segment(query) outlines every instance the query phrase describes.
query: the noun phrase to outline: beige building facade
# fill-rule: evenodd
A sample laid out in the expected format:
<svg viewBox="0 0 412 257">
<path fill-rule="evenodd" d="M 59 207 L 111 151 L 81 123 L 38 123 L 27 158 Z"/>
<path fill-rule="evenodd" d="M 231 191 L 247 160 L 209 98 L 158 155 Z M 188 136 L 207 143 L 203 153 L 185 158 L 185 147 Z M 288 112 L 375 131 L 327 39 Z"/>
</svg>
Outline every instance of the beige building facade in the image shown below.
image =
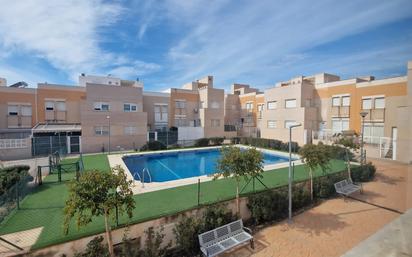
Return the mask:
<svg viewBox="0 0 412 257">
<path fill-rule="evenodd" d="M 111 151 L 126 149 L 136 149 L 148 141 L 148 131 L 165 131 L 174 126 L 179 132 L 178 140 L 189 141 L 204 137 L 224 137 L 229 138 L 239 136 L 268 138 L 289 141 L 289 125 L 300 122 L 301 126 L 293 129 L 292 138 L 301 145 L 308 143 L 321 141 L 330 142 L 333 135 L 348 131 L 359 135 L 363 128 L 367 151 L 370 156 L 392 159 L 411 163 L 412 147 L 412 109 L 412 63 L 408 62 L 406 76 L 382 79 L 376 79 L 371 76 L 343 80 L 337 75 L 322 73 L 310 76 L 299 76 L 284 82 L 280 82 L 263 92 L 246 84 L 233 84 L 229 92 L 215 87 L 213 77 L 209 76 L 185 84 L 180 88 L 172 88 L 167 92 L 155 92 L 143 91 L 143 82 L 124 80 L 110 76 L 94 76 L 82 74 L 79 78 L 79 85 L 63 85 L 40 83 L 37 88 L 27 88 L 18 86 L 9 87 L 5 79 L 0 80 L 0 158 L 7 159 L 16 152 L 22 152 L 27 157 L 41 149 L 41 144 L 51 146 L 38 154 L 45 154 L 56 149 L 67 148 L 67 153 Z M 363 121 L 360 116 L 361 111 L 368 113 Z"/>
</svg>

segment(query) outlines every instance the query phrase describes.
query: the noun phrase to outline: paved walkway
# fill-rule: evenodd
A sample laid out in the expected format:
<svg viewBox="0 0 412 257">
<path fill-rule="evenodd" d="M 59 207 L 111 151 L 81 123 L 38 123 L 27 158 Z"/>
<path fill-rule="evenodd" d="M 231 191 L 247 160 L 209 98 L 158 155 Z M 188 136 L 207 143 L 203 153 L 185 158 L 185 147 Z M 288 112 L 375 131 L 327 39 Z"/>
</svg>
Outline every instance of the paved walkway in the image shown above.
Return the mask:
<svg viewBox="0 0 412 257">
<path fill-rule="evenodd" d="M 386 256 L 412 256 L 412 208 L 407 212 L 388 224 L 383 228 L 373 235 L 346 253 L 341 257 L 356 257 L 361 256 L 365 257 Z"/>
<path fill-rule="evenodd" d="M 373 205 L 352 199 L 345 201 L 340 198 L 328 200 L 310 210 L 296 216 L 292 225 L 282 222 L 262 230 L 255 234 L 257 248 L 253 251 L 246 246 L 222 255 L 226 257 L 270 257 L 279 256 L 298 257 L 302 256 L 319 257 L 326 257 L 341 256 L 378 231 L 392 221 L 400 217 L 400 213 L 377 207 L 382 206 L 403 212 L 412 207 L 412 165 L 405 165 L 388 161 L 372 160 L 378 169 L 375 180 L 364 184 L 364 194 L 355 194 L 354 197 L 375 204 Z M 385 256 L 376 253 L 374 256 Z M 412 242 L 411 238 L 407 239 Z"/>
</svg>

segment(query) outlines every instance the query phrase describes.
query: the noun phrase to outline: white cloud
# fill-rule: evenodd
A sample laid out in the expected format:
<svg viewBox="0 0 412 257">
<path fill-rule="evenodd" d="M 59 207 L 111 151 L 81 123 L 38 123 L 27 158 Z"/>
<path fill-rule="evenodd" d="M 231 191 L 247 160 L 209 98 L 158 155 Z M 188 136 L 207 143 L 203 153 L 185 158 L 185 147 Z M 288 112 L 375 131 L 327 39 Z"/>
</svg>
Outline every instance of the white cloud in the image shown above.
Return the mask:
<svg viewBox="0 0 412 257">
<path fill-rule="evenodd" d="M 140 61 L 134 61 L 131 65 L 127 65 L 119 66 L 109 71 L 110 72 L 108 73 L 121 78 L 133 78 L 157 71 L 161 68 L 160 65 L 153 63 L 148 63 Z"/>
<path fill-rule="evenodd" d="M 239 2 L 229 5 L 225 2 L 204 1 L 202 5 L 196 6 L 190 5 L 186 8 L 180 8 L 181 14 L 172 17 L 182 17 L 181 22 L 190 27 L 189 31 L 169 52 L 171 66 L 178 73 L 172 77 L 182 83 L 207 74 L 215 75 L 218 82 L 225 82 L 237 80 L 241 78 L 250 78 L 263 84 L 268 83 L 260 79 L 273 77 L 274 70 L 267 69 L 276 64 L 284 67 L 291 63 L 298 63 L 306 58 L 305 51 L 317 46 L 363 32 L 381 25 L 403 19 L 412 16 L 412 6 L 410 0 L 400 0 L 377 2 L 372 0 L 356 1 L 300 1 L 296 2 L 272 1 L 251 1 Z M 172 5 L 171 10 L 178 9 Z"/>
<path fill-rule="evenodd" d="M 81 0 L 67 0 L 61 1 L 57 0 L 43 1 L 30 0 L 20 1 L 12 1 L 0 0 L 1 11 L 0 20 L 0 51 L 11 53 L 24 54 L 44 59 L 54 67 L 68 74 L 69 78 L 76 82 L 78 74 L 82 72 L 91 73 L 102 73 L 116 65 L 125 65 L 126 57 L 108 52 L 101 48 L 100 44 L 106 40 L 104 30 L 110 26 L 114 25 L 124 12 L 124 8 L 118 4 L 100 0 L 85 1 Z"/>
</svg>

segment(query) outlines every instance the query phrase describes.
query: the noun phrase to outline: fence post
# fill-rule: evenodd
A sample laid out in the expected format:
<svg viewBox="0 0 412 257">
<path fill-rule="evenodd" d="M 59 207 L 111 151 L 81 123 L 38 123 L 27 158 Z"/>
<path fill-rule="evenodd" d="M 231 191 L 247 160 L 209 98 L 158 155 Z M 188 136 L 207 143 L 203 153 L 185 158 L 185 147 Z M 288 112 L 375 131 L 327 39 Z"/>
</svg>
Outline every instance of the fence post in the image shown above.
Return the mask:
<svg viewBox="0 0 412 257">
<path fill-rule="evenodd" d="M 79 161 L 75 163 L 76 169 L 76 181 L 79 181 L 80 173 L 79 172 L 80 168 Z"/>
<path fill-rule="evenodd" d="M 116 222 L 117 228 L 119 226 L 118 211 L 118 207 L 117 203 L 116 203 L 115 208 Z M 117 191 L 116 193 L 116 201 L 117 201 Z"/>
<path fill-rule="evenodd" d="M 17 210 L 21 209 L 20 208 L 19 201 L 19 186 L 20 182 L 19 180 L 16 184 L 16 196 Z"/>
<path fill-rule="evenodd" d="M 58 182 L 61 182 L 61 164 L 59 164 L 57 165 L 58 173 Z"/>
<path fill-rule="evenodd" d="M 200 204 L 200 179 L 198 179 L 198 195 L 197 193 L 198 199 L 198 207 Z"/>
<path fill-rule="evenodd" d="M 38 183 L 40 185 L 42 185 L 42 175 L 41 166 L 38 166 L 38 173 L 37 171 Z"/>
<path fill-rule="evenodd" d="M 51 174 L 53 169 L 53 166 L 52 157 L 50 154 L 48 160 L 49 158 L 49 174 Z"/>
</svg>

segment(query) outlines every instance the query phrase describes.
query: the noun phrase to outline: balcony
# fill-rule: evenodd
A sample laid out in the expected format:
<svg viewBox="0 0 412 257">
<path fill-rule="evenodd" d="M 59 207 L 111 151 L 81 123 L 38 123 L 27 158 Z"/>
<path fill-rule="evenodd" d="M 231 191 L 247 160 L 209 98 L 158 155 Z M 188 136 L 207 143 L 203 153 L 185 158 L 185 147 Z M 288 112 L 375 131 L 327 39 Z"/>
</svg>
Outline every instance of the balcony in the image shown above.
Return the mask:
<svg viewBox="0 0 412 257">
<path fill-rule="evenodd" d="M 385 121 L 385 109 L 384 108 L 380 109 L 371 109 L 361 110 L 366 112 L 369 114 L 365 117 L 365 121 L 383 122 Z"/>
<path fill-rule="evenodd" d="M 332 117 L 349 117 L 350 115 L 350 106 L 332 106 L 331 113 Z"/>
<path fill-rule="evenodd" d="M 7 124 L 8 128 L 31 128 L 32 126 L 32 116 L 11 115 L 8 115 L 7 118 Z"/>
</svg>

